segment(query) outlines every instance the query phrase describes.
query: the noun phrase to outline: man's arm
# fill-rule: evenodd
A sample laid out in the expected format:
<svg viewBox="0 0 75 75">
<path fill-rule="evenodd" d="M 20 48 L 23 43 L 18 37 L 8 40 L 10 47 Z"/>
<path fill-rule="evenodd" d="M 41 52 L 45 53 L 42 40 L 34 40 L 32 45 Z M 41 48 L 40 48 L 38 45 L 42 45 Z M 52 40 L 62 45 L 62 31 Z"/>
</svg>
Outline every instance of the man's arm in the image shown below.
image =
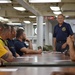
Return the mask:
<svg viewBox="0 0 75 75">
<path fill-rule="evenodd" d="M 67 38 L 67 43 L 69 46 L 70 58 L 72 61 L 75 61 L 75 53 L 74 42 L 70 36 Z"/>
<path fill-rule="evenodd" d="M 42 53 L 42 49 L 37 50 L 33 50 L 28 48 L 23 47 L 22 49 L 21 47 L 21 51 L 24 53 L 31 54 L 41 54 Z"/>
<path fill-rule="evenodd" d="M 70 59 L 73 61 L 75 61 L 75 50 L 72 44 L 71 46 L 69 46 L 70 55 Z"/>
<path fill-rule="evenodd" d="M 31 40 L 30 40 L 26 38 L 27 43 L 28 41 L 29 47 L 27 48 L 32 49 L 33 49 L 32 43 Z"/>
<path fill-rule="evenodd" d="M 29 43 L 29 47 L 27 48 L 32 49 L 33 49 L 32 42 L 31 41 L 27 42 Z"/>
<path fill-rule="evenodd" d="M 75 41 L 74 36 L 74 34 L 69 36 L 71 37 L 71 38 L 73 42 Z"/>
<path fill-rule="evenodd" d="M 9 62 L 12 61 L 13 61 L 14 57 L 13 58 L 12 54 L 7 47 L 2 47 L 4 46 L 0 44 L 0 50 L 1 54 L 0 52 L 0 57 Z"/>
<path fill-rule="evenodd" d="M 56 51 L 56 26 L 54 27 L 53 38 L 53 43 L 54 47 L 53 45 L 53 50 Z"/>
<path fill-rule="evenodd" d="M 66 48 L 67 44 L 67 41 L 62 45 L 62 49 Z M 73 35 L 68 36 L 72 39 L 73 42 L 74 40 L 74 35 Z"/>
<path fill-rule="evenodd" d="M 56 51 L 56 38 L 54 36 L 53 41 L 53 45 L 54 43 L 53 50 Z"/>
<path fill-rule="evenodd" d="M 6 54 L 1 57 L 3 59 L 9 62 L 13 61 L 14 58 L 11 52 L 7 52 Z"/>
<path fill-rule="evenodd" d="M 20 57 L 21 56 L 17 53 L 16 52 L 16 57 Z"/>
</svg>

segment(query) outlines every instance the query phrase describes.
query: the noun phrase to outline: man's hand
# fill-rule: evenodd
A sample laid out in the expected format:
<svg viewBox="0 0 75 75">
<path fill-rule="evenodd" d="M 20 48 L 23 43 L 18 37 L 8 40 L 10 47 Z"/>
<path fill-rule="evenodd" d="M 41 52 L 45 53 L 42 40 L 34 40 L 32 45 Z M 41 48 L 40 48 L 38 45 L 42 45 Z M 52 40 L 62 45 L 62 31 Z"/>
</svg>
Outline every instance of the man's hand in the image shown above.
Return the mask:
<svg viewBox="0 0 75 75">
<path fill-rule="evenodd" d="M 31 42 L 30 41 L 27 37 L 26 40 L 27 42 Z"/>
<path fill-rule="evenodd" d="M 62 46 L 62 49 L 66 48 L 67 44 L 68 43 L 64 43 Z"/>
<path fill-rule="evenodd" d="M 75 35 L 70 36 L 72 35 L 68 36 L 71 38 L 73 42 L 75 41 L 74 36 Z"/>
<path fill-rule="evenodd" d="M 40 55 L 42 53 L 42 49 L 39 49 L 38 52 Z"/>
<path fill-rule="evenodd" d="M 69 45 L 73 45 L 73 41 L 71 37 L 69 36 L 67 39 L 67 44 Z"/>
<path fill-rule="evenodd" d="M 53 51 L 56 51 L 56 49 L 57 48 L 53 47 Z"/>
<path fill-rule="evenodd" d="M 17 53 L 16 52 L 16 57 L 20 57 L 21 56 Z"/>
</svg>

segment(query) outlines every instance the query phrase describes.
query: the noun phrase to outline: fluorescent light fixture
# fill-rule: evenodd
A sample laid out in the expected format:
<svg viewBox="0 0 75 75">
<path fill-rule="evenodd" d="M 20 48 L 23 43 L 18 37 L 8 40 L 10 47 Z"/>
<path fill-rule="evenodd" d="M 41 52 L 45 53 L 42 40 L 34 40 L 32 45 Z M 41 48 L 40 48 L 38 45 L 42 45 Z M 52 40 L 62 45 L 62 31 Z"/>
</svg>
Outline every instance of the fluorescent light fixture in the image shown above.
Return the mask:
<svg viewBox="0 0 75 75">
<path fill-rule="evenodd" d="M 24 31 L 24 28 L 22 27 L 17 28 L 19 29 L 23 29 Z"/>
<path fill-rule="evenodd" d="M 33 25 L 37 25 L 37 23 L 33 23 Z M 43 25 L 46 25 L 46 23 L 43 23 Z"/>
<path fill-rule="evenodd" d="M 9 21 L 9 19 L 5 18 L 4 17 L 4 21 Z"/>
<path fill-rule="evenodd" d="M 0 20 L 3 20 L 4 18 L 0 16 Z"/>
<path fill-rule="evenodd" d="M 52 3 L 57 2 L 61 2 L 61 0 L 29 0 L 30 3 Z"/>
<path fill-rule="evenodd" d="M 61 9 L 59 7 L 51 6 L 51 8 L 50 6 L 51 10 L 55 11 L 59 11 Z"/>
<path fill-rule="evenodd" d="M 13 3 L 9 0 L 0 0 L 0 3 Z"/>
<path fill-rule="evenodd" d="M 61 14 L 61 11 L 57 11 L 59 12 L 53 12 L 53 13 L 58 15 Z"/>
<path fill-rule="evenodd" d="M 29 21 L 24 21 L 24 23 L 28 24 L 32 23 Z"/>
<path fill-rule="evenodd" d="M 15 9 L 19 11 L 25 11 L 26 9 L 22 7 L 12 7 Z"/>
<path fill-rule="evenodd" d="M 21 25 L 21 23 L 6 23 L 9 25 Z"/>
<path fill-rule="evenodd" d="M 36 18 L 36 16 L 28 16 L 31 18 Z"/>
<path fill-rule="evenodd" d="M 70 16 L 67 16 L 69 15 L 65 16 L 67 18 Z"/>
<path fill-rule="evenodd" d="M 1 17 L 0 16 L 0 21 L 9 21 L 9 19 Z"/>
</svg>

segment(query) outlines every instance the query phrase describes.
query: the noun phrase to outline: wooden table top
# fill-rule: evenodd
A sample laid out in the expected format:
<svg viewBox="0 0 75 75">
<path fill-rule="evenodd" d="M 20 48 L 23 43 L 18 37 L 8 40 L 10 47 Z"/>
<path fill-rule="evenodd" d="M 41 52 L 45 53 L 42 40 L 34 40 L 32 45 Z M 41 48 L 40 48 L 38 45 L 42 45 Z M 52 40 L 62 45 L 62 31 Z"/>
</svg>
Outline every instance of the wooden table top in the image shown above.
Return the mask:
<svg viewBox="0 0 75 75">
<path fill-rule="evenodd" d="M 44 67 L 42 66 L 47 67 L 49 66 L 50 68 L 50 66 L 53 67 L 57 66 L 55 67 L 66 66 L 71 66 L 69 65 L 74 66 L 75 66 L 75 63 L 71 61 L 69 57 L 64 55 L 65 54 L 59 53 L 51 53 L 45 52 L 47 53 L 37 54 L 33 54 L 25 55 L 21 57 L 16 58 L 13 62 L 8 63 L 4 63 L 4 65 L 9 66 L 15 66 L 24 67 L 22 66 L 28 67 L 26 66 L 31 67 L 29 66 L 34 67 L 32 66 L 37 67 L 41 67 L 39 66 Z"/>
<path fill-rule="evenodd" d="M 75 68 L 73 67 L 51 67 L 53 68 L 49 67 L 14 67 L 18 69 L 17 71 L 13 72 L 1 72 L 0 70 L 0 75 L 54 75 L 56 74 L 52 74 L 56 72 L 65 73 L 65 72 L 68 73 L 67 75 L 70 73 L 74 73 L 74 75 L 75 75 Z M 6 69 L 7 69 L 7 68 L 6 67 Z M 58 75 L 59 75 L 59 74 L 58 73 Z"/>
<path fill-rule="evenodd" d="M 23 66 L 25 67 L 1 67 L 3 68 L 7 68 L 5 69 L 10 68 L 8 69 L 13 68 L 17 68 L 18 70 L 14 72 L 1 72 L 0 70 L 0 75 L 62 75 L 60 74 L 54 74 L 55 72 L 59 73 L 60 72 L 64 72 L 62 73 L 66 72 L 69 73 L 67 72 L 72 73 L 74 73 L 75 75 L 75 67 L 27 67 Z M 12 63 L 14 62 L 19 63 L 27 63 L 25 62 L 30 63 L 40 63 L 38 62 L 44 63 L 42 62 L 46 63 L 49 62 L 47 63 L 58 61 L 70 61 L 69 57 L 64 55 L 65 54 L 57 53 L 50 53 L 46 52 L 41 54 L 37 54 L 31 55 L 33 54 L 26 55 L 22 57 L 18 58 L 15 59 Z M 66 75 L 65 73 L 64 75 Z"/>
</svg>

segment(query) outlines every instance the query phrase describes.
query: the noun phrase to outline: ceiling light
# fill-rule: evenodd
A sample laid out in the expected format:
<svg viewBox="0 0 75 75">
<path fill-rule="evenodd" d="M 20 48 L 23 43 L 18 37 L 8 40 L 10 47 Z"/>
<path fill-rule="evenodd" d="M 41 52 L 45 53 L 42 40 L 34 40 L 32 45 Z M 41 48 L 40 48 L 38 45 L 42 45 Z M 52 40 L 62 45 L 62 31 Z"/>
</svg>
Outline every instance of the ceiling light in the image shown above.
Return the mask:
<svg viewBox="0 0 75 75">
<path fill-rule="evenodd" d="M 0 0 L 0 3 L 13 3 L 9 0 Z"/>
<path fill-rule="evenodd" d="M 9 19 L 5 18 L 4 17 L 4 21 L 9 21 Z"/>
<path fill-rule="evenodd" d="M 21 23 L 6 23 L 9 25 L 21 25 Z"/>
<path fill-rule="evenodd" d="M 12 7 L 15 9 L 19 11 L 25 11 L 26 9 L 22 7 Z"/>
<path fill-rule="evenodd" d="M 36 18 L 36 16 L 28 16 L 31 18 Z"/>
<path fill-rule="evenodd" d="M 53 13 L 58 15 L 61 14 L 61 11 L 57 11 L 59 12 L 53 12 Z"/>
<path fill-rule="evenodd" d="M 37 25 L 37 23 L 33 23 L 33 25 Z M 43 25 L 46 25 L 46 23 L 43 23 Z"/>
<path fill-rule="evenodd" d="M 22 27 L 17 28 L 19 29 L 23 29 L 24 31 L 24 28 Z"/>
<path fill-rule="evenodd" d="M 69 15 L 65 16 L 67 18 L 70 16 L 67 16 Z"/>
<path fill-rule="evenodd" d="M 28 21 L 24 21 L 24 23 L 30 24 L 32 22 Z"/>
<path fill-rule="evenodd" d="M 0 16 L 0 21 L 9 21 L 9 19 L 1 17 Z"/>
<path fill-rule="evenodd" d="M 50 3 L 57 2 L 61 2 L 61 0 L 29 0 L 30 3 Z"/>
<path fill-rule="evenodd" d="M 0 16 L 0 20 L 3 20 L 4 18 Z"/>
<path fill-rule="evenodd" d="M 51 10 L 55 11 L 59 11 L 61 9 L 59 7 L 51 6 L 51 8 L 50 6 Z"/>
</svg>

